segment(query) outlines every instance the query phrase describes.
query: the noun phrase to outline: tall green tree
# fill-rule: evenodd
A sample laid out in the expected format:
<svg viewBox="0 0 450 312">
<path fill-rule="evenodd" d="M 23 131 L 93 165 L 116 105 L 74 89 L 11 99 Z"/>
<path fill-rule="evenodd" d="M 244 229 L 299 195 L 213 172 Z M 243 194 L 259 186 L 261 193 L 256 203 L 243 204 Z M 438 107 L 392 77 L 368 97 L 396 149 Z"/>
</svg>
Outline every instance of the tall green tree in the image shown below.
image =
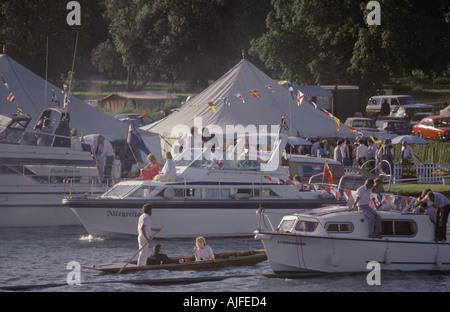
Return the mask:
<svg viewBox="0 0 450 312">
<path fill-rule="evenodd" d="M 449 47 L 450 21 L 448 1 L 440 0 L 429 2 L 417 0 L 405 0 L 401 1 L 385 0 L 378 1 L 381 7 L 381 25 L 368 25 L 366 17 L 370 11 L 366 8 L 369 2 L 333 0 L 329 1 L 319 0 L 272 0 L 273 8 L 267 19 L 267 30 L 261 37 L 253 41 L 251 53 L 260 57 L 266 65 L 282 78 L 297 83 L 330 84 L 350 83 L 359 85 L 364 97 L 379 90 L 391 75 L 411 75 L 417 71 L 431 76 L 439 75 L 449 70 Z"/>
<path fill-rule="evenodd" d="M 208 86 L 208 80 L 217 78 L 237 62 L 241 54 L 241 50 L 249 48 L 251 38 L 260 36 L 265 28 L 264 20 L 270 8 L 270 0 L 157 0 L 105 0 L 107 16 L 109 20 L 110 41 L 120 56 L 127 73 L 127 87 L 129 91 L 142 89 L 148 82 L 157 79 L 163 79 L 167 81 L 186 81 L 194 88 L 200 90 Z M 107 55 L 107 50 L 112 46 L 105 44 L 95 50 L 96 56 Z"/>
<path fill-rule="evenodd" d="M 67 8 L 68 0 L 14 0 L 14 1 L 0 1 L 0 44 L 5 45 L 10 56 L 40 76 L 44 77 L 46 72 L 47 37 L 49 42 L 48 57 L 48 78 L 56 83 L 62 73 L 66 74 L 71 70 L 77 31 L 79 35 L 75 73 L 82 71 L 87 75 L 94 69 L 89 61 L 91 49 L 105 39 L 106 29 L 104 22 L 101 16 L 102 7 L 99 0 L 78 0 L 81 7 L 81 26 L 69 26 L 66 19 L 70 12 Z"/>
</svg>

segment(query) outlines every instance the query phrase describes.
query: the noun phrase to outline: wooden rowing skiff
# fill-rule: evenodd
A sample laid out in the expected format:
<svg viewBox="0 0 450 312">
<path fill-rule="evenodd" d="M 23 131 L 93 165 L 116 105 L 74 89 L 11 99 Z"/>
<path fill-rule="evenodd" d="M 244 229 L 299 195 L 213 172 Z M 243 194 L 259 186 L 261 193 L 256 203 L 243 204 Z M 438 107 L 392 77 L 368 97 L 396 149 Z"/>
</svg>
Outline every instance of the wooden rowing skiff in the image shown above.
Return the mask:
<svg viewBox="0 0 450 312">
<path fill-rule="evenodd" d="M 151 264 L 138 267 L 135 260 L 133 261 L 125 267 L 121 273 L 150 270 L 160 270 L 164 269 L 169 270 L 194 270 L 198 271 L 219 270 L 225 267 L 234 266 L 251 266 L 267 260 L 265 250 L 252 250 L 248 251 L 228 252 L 215 254 L 215 260 L 199 261 L 195 261 L 195 257 L 193 255 L 185 257 L 179 257 L 169 258 L 173 261 L 178 263 L 169 263 Z M 85 266 L 83 267 L 101 271 L 104 273 L 117 273 L 125 264 L 125 262 L 115 262 L 117 263 L 90 265 L 92 266 Z M 151 263 L 149 258 L 147 263 Z"/>
</svg>

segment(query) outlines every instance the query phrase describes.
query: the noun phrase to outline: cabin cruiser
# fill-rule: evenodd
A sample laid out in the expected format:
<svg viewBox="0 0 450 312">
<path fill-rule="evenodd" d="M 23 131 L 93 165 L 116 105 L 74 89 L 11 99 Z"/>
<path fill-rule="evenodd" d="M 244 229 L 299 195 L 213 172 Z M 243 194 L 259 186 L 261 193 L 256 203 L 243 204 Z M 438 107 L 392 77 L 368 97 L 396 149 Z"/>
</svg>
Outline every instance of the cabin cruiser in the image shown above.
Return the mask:
<svg viewBox="0 0 450 312">
<path fill-rule="evenodd" d="M 415 199 L 392 195 L 381 195 L 388 199 L 378 207 L 378 212 L 382 219 L 382 225 L 381 238 L 369 238 L 368 218 L 357 211 L 349 211 L 350 201 L 348 206 L 332 206 L 304 211 L 284 216 L 277 228 L 273 229 L 267 226 L 266 217 L 262 208 L 259 214 L 259 227 L 255 234 L 255 238 L 261 241 L 265 247 L 272 270 L 277 274 L 303 275 L 308 274 L 364 272 L 368 273 L 368 263 L 378 262 L 382 270 L 423 271 L 450 271 L 450 243 L 435 240 L 435 226 L 427 214 L 411 212 L 411 208 Z M 396 201 L 404 204 L 390 204 Z"/>
<path fill-rule="evenodd" d="M 97 186 L 98 174 L 96 164 L 91 154 L 89 146 L 85 147 L 84 151 L 72 151 L 69 125 L 70 117 L 68 113 L 60 109 L 50 108 L 43 111 L 32 132 L 27 129 L 31 121 L 30 115 L 21 115 L 15 114 L 10 116 L 0 115 L 0 227 L 47 226 L 72 225 L 80 225 L 79 221 L 68 208 L 61 204 L 63 197 L 71 192 L 75 194 L 102 194 L 108 187 Z M 45 133 L 41 131 L 43 120 L 47 118 L 51 120 L 53 129 L 52 133 Z"/>
<path fill-rule="evenodd" d="M 151 180 L 140 180 L 122 181 L 100 196 L 94 197 L 88 196 L 64 198 L 63 203 L 72 209 L 91 236 L 108 236 L 137 235 L 136 225 L 144 203 L 151 203 L 153 207 L 152 218 L 152 227 L 164 227 L 157 237 L 194 237 L 199 235 L 220 237 L 251 236 L 254 228 L 255 213 L 260 205 L 271 211 L 276 211 L 279 216 L 307 207 L 317 207 L 346 201 L 337 199 L 334 195 L 322 190 L 311 191 L 306 189 L 299 191 L 291 182 L 285 168 L 279 164 L 287 141 L 287 136 L 277 134 L 271 144 L 270 152 L 265 153 L 267 161 L 263 162 L 256 160 L 229 156 L 230 151 L 216 149 L 212 150 L 206 149 L 187 149 L 175 158 L 178 178 L 170 182 L 159 182 Z"/>
</svg>

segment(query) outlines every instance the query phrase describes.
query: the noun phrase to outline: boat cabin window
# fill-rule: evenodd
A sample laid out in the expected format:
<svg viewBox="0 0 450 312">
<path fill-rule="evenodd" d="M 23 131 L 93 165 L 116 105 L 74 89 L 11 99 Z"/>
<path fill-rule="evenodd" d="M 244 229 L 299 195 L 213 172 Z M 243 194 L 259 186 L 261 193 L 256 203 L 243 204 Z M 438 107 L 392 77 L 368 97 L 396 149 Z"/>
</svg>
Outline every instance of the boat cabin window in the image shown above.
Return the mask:
<svg viewBox="0 0 450 312">
<path fill-rule="evenodd" d="M 298 164 L 298 175 L 301 177 L 310 177 L 317 174 L 325 172 L 324 171 L 324 165 L 316 164 L 302 163 L 304 164 Z"/>
<path fill-rule="evenodd" d="M 353 230 L 353 224 L 351 223 L 346 223 L 342 222 L 344 223 L 327 223 L 325 226 L 326 231 L 332 233 L 337 233 L 335 232 L 344 233 L 351 233 Z"/>
<path fill-rule="evenodd" d="M 280 224 L 278 228 L 278 229 L 280 232 L 284 232 L 291 231 L 293 227 L 296 220 L 283 220 Z"/>
<path fill-rule="evenodd" d="M 123 197 L 125 196 L 138 186 L 139 185 L 133 184 L 118 184 L 103 194 L 101 197 Z"/>
<path fill-rule="evenodd" d="M 229 198 L 231 193 L 229 188 L 219 188 L 221 189 L 215 188 L 206 188 L 205 190 L 205 194 L 207 198 Z"/>
<path fill-rule="evenodd" d="M 202 196 L 202 194 L 201 189 L 189 188 L 184 189 L 184 188 L 175 189 L 175 197 L 192 197 L 201 198 Z M 164 189 L 160 194 L 156 195 L 159 196 L 164 196 Z"/>
<path fill-rule="evenodd" d="M 148 197 L 152 190 L 150 186 L 144 185 L 146 186 L 143 186 L 137 190 L 135 191 L 130 195 L 127 197 L 140 198 L 144 198 Z"/>
<path fill-rule="evenodd" d="M 279 195 L 272 190 L 268 188 L 263 188 L 261 189 L 257 188 L 259 189 L 254 189 L 254 196 L 258 196 L 259 197 L 261 193 L 261 197 L 276 197 Z"/>
<path fill-rule="evenodd" d="M 382 229 L 380 234 L 386 236 L 413 236 L 417 233 L 417 228 L 415 224 L 416 223 L 411 220 L 382 220 Z"/>
<path fill-rule="evenodd" d="M 296 231 L 311 232 L 315 231 L 318 225 L 318 222 L 308 221 L 299 220 L 296 225 L 295 228 Z"/>
</svg>

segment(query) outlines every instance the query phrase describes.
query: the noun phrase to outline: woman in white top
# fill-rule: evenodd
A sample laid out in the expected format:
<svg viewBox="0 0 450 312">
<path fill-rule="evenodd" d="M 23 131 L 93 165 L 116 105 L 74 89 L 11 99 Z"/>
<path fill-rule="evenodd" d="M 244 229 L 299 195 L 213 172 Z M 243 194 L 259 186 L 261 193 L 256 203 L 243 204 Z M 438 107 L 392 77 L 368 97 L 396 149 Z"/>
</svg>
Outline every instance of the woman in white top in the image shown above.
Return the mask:
<svg viewBox="0 0 450 312">
<path fill-rule="evenodd" d="M 196 240 L 196 247 L 194 247 L 195 261 L 215 260 L 214 254 L 211 247 L 207 245 L 204 237 L 197 237 Z"/>
<path fill-rule="evenodd" d="M 165 164 L 160 174 L 160 179 L 169 180 L 174 179 L 177 177 L 176 166 L 175 166 L 171 152 L 166 152 L 165 156 L 166 160 Z"/>
</svg>

